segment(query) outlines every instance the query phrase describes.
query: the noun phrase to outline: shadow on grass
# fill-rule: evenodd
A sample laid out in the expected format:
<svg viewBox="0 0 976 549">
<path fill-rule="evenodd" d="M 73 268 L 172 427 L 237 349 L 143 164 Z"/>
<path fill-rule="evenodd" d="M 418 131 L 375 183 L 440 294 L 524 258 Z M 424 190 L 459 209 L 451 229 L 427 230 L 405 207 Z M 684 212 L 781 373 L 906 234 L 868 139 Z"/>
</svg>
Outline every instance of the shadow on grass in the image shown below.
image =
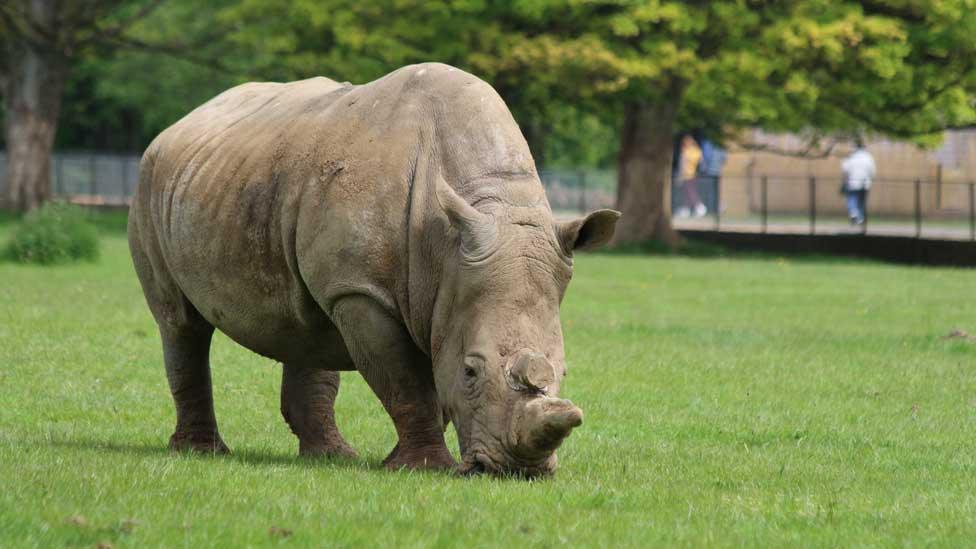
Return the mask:
<svg viewBox="0 0 976 549">
<path fill-rule="evenodd" d="M 128 213 L 128 209 L 116 208 L 104 210 L 101 209 L 89 208 L 89 219 L 94 226 L 103 234 L 127 234 Z"/>
<path fill-rule="evenodd" d="M 189 452 L 179 452 L 168 448 L 165 444 L 127 443 L 86 439 L 53 439 L 39 443 L 57 448 L 107 453 L 113 453 L 143 457 L 170 457 L 177 456 L 202 460 L 225 460 L 249 465 L 286 466 L 324 465 L 357 469 L 373 469 L 382 468 L 382 464 L 369 459 L 337 458 L 317 458 L 280 454 L 266 451 L 254 450 L 233 451 L 229 454 L 209 454 Z"/>
<path fill-rule="evenodd" d="M 396 474 L 402 471 L 389 471 L 382 463 L 382 459 L 333 457 L 321 458 L 282 454 L 257 450 L 232 451 L 228 454 L 204 454 L 185 451 L 181 452 L 172 450 L 163 444 L 125 443 L 87 439 L 55 439 L 28 443 L 57 448 L 151 458 L 179 457 L 197 460 L 213 460 L 237 462 L 245 465 L 303 467 L 324 467 L 349 470 L 369 471 Z M 535 478 L 527 478 L 516 475 L 480 475 L 468 476 L 457 474 L 453 468 L 449 470 L 403 471 L 408 474 L 421 474 L 462 480 L 481 478 L 507 482 L 544 482 L 552 479 L 552 475 Z"/>
</svg>

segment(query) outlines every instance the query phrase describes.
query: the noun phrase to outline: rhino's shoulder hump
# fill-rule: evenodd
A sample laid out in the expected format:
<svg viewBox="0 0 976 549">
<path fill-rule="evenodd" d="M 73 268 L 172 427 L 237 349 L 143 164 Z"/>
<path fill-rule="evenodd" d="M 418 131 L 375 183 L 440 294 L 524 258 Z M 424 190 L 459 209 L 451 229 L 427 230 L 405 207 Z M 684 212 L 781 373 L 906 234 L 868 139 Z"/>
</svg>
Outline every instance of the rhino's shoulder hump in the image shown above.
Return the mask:
<svg viewBox="0 0 976 549">
<path fill-rule="evenodd" d="M 391 83 L 395 83 L 402 94 L 408 96 L 412 95 L 429 99 L 452 101 L 462 100 L 466 97 L 488 95 L 501 102 L 500 98 L 491 85 L 474 75 L 458 68 L 441 63 L 432 62 L 409 65 L 396 70 L 374 83 L 382 86 L 388 78 Z"/>
<path fill-rule="evenodd" d="M 515 174 L 521 176 L 532 176 L 536 173 L 534 161 L 519 127 L 503 99 L 489 83 L 463 70 L 440 63 L 422 63 L 401 68 L 384 78 L 363 86 L 363 88 L 374 86 L 385 96 L 395 96 L 401 104 L 411 104 L 415 106 L 414 112 L 422 112 L 434 123 L 440 150 L 445 153 L 441 160 L 440 170 L 444 177 L 460 183 L 496 174 Z"/>
</svg>

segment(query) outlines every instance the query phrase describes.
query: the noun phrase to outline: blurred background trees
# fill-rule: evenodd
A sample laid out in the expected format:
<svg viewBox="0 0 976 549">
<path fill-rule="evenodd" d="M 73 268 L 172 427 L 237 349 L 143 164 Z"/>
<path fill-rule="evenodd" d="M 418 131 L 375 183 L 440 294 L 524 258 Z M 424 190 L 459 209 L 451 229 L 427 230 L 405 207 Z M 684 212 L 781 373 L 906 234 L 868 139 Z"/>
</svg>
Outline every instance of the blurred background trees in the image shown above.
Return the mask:
<svg viewBox="0 0 976 549">
<path fill-rule="evenodd" d="M 70 2 L 71 6 L 85 5 L 86 20 L 68 25 L 69 3 L 52 0 L 8 0 L 0 5 L 0 73 L 8 128 L 21 117 L 16 98 L 34 94 L 51 127 L 58 120 L 57 146 L 140 151 L 158 132 L 203 101 L 235 83 L 253 79 L 289 80 L 321 75 L 362 84 L 410 62 L 440 61 L 466 69 L 490 82 L 509 104 L 540 166 L 617 167 L 619 207 L 625 214 L 618 230 L 618 242 L 677 239 L 670 222 L 669 189 L 673 137 L 676 131 L 695 129 L 717 140 L 734 141 L 740 128 L 757 127 L 775 131 L 802 131 L 814 142 L 820 137 L 875 132 L 932 145 L 944 128 L 976 124 L 976 4 L 973 0 L 877 1 L 710 2 L 527 0 L 492 2 L 485 0 L 223 0 L 203 3 L 187 0 Z M 44 25 L 58 27 L 58 54 L 49 54 L 58 84 L 17 91 L 8 82 L 28 82 L 16 74 L 21 51 L 48 52 L 37 44 Z M 7 129 L 7 150 L 23 164 L 36 166 L 30 177 L 8 170 L 8 206 L 26 210 L 45 196 L 41 154 L 23 154 Z M 36 188 L 30 200 L 12 200 L 11 187 Z M 58 24 L 35 9 L 56 6 Z M 64 97 L 59 118 L 53 97 Z"/>
<path fill-rule="evenodd" d="M 7 164 L 5 201 L 10 208 L 23 211 L 38 207 L 47 198 L 49 183 L 49 160 L 62 103 L 62 95 L 73 65 L 93 52 L 118 46 L 131 25 L 150 14 L 162 1 L 158 0 L 137 3 L 118 0 L 6 0 L 0 4 L 0 92 L 3 96 L 4 114 L 4 136 L 9 158 Z"/>
</svg>

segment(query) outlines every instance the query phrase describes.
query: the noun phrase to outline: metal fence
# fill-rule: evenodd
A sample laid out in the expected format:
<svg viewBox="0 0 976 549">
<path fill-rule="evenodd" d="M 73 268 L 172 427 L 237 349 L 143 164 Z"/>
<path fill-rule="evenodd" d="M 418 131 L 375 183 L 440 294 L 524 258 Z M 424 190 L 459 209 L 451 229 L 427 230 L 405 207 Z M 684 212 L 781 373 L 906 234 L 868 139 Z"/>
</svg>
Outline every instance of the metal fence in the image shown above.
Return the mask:
<svg viewBox="0 0 976 549">
<path fill-rule="evenodd" d="M 706 216 L 673 219 L 678 228 L 757 232 L 828 234 L 875 234 L 976 241 L 976 182 L 944 181 L 940 178 L 912 179 L 881 178 L 875 181 L 869 194 L 866 224 L 851 227 L 847 220 L 843 197 L 838 191 L 839 179 L 829 178 L 780 176 L 772 174 L 726 176 L 717 181 L 698 180 L 698 193 L 709 208 Z M 81 204 L 123 206 L 129 204 L 138 182 L 139 155 L 84 152 L 57 152 L 51 159 L 51 187 L 53 196 Z M 557 215 L 569 215 L 614 206 L 616 197 L 616 176 L 613 170 L 542 170 L 540 176 L 552 208 Z M 679 212 L 684 193 L 679 185 L 672 192 L 674 210 Z M 4 186 L 6 155 L 0 151 L 0 191 Z"/>
<path fill-rule="evenodd" d="M 552 209 L 556 212 L 584 212 L 596 209 L 613 207 L 616 197 L 616 173 L 611 170 L 544 170 L 539 173 Z"/>
<path fill-rule="evenodd" d="M 50 170 L 52 195 L 56 198 L 62 198 L 79 204 L 123 206 L 129 204 L 138 182 L 138 169 L 140 156 L 135 154 L 119 154 L 84 152 L 59 152 L 52 155 Z M 5 152 L 0 152 L 0 189 L 5 188 L 6 156 Z"/>
<path fill-rule="evenodd" d="M 680 228 L 697 228 L 728 231 L 799 234 L 864 234 L 957 240 L 976 240 L 976 183 L 925 179 L 882 178 L 874 181 L 868 195 L 865 222 L 854 226 L 848 219 L 840 178 L 792 177 L 769 175 L 722 177 L 715 186 L 716 207 L 700 218 L 675 218 L 675 224 Z M 680 201 L 681 190 L 677 188 L 675 193 Z"/>
<path fill-rule="evenodd" d="M 746 232 L 800 234 L 865 234 L 976 241 L 976 182 L 945 181 L 940 178 L 926 179 L 881 178 L 874 181 L 868 196 L 866 222 L 861 225 L 851 225 L 847 216 L 844 196 L 840 191 L 840 178 L 797 177 L 770 174 L 766 175 L 736 175 L 713 179 L 702 178 L 696 181 L 697 193 L 707 208 L 706 215 L 681 217 L 686 195 L 683 185 L 673 185 L 672 206 L 676 228 Z M 554 213 L 565 215 L 576 214 L 604 207 L 615 207 L 615 172 L 567 171 L 545 171 L 540 174 Z"/>
</svg>

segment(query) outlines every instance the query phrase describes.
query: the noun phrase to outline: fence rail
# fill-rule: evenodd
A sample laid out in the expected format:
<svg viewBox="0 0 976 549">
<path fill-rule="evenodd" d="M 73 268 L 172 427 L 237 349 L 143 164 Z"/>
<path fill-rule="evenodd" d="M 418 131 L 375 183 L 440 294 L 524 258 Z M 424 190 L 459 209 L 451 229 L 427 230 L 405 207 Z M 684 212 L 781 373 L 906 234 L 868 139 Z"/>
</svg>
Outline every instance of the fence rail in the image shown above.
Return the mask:
<svg viewBox="0 0 976 549">
<path fill-rule="evenodd" d="M 869 194 L 866 224 L 852 227 L 847 222 L 843 198 L 838 191 L 839 179 L 787 176 L 774 174 L 756 174 L 697 180 L 698 192 L 707 204 L 707 215 L 696 218 L 674 216 L 677 228 L 695 228 L 731 231 L 825 234 L 885 234 L 957 240 L 976 240 L 976 182 L 943 181 L 941 177 L 929 179 L 882 178 L 875 181 Z M 86 205 L 129 205 L 138 182 L 139 155 L 84 152 L 57 152 L 51 159 L 51 190 L 55 197 Z M 542 170 L 540 176 L 553 210 L 561 215 L 575 214 L 601 208 L 614 207 L 616 196 L 616 176 L 612 170 Z M 684 193 L 682 186 L 674 186 L 672 207 L 680 212 Z M 0 189 L 4 188 L 6 156 L 0 151 Z"/>
<path fill-rule="evenodd" d="M 696 180 L 697 193 L 707 206 L 707 214 L 699 217 L 678 215 L 686 205 L 684 187 L 676 184 L 672 190 L 672 206 L 675 226 L 681 229 L 704 229 L 736 232 L 830 234 L 868 234 L 976 241 L 976 182 L 945 181 L 941 178 L 928 179 L 880 178 L 875 180 L 868 195 L 866 222 L 862 225 L 852 225 L 848 221 L 844 197 L 840 192 L 840 178 L 797 177 L 772 174 L 726 176 L 718 179 L 702 178 Z M 614 206 L 615 192 L 612 172 L 601 172 L 600 185 L 591 185 L 592 175 L 585 171 L 543 171 L 540 175 L 553 210 L 562 214 L 576 214 L 598 208 Z"/>
</svg>

